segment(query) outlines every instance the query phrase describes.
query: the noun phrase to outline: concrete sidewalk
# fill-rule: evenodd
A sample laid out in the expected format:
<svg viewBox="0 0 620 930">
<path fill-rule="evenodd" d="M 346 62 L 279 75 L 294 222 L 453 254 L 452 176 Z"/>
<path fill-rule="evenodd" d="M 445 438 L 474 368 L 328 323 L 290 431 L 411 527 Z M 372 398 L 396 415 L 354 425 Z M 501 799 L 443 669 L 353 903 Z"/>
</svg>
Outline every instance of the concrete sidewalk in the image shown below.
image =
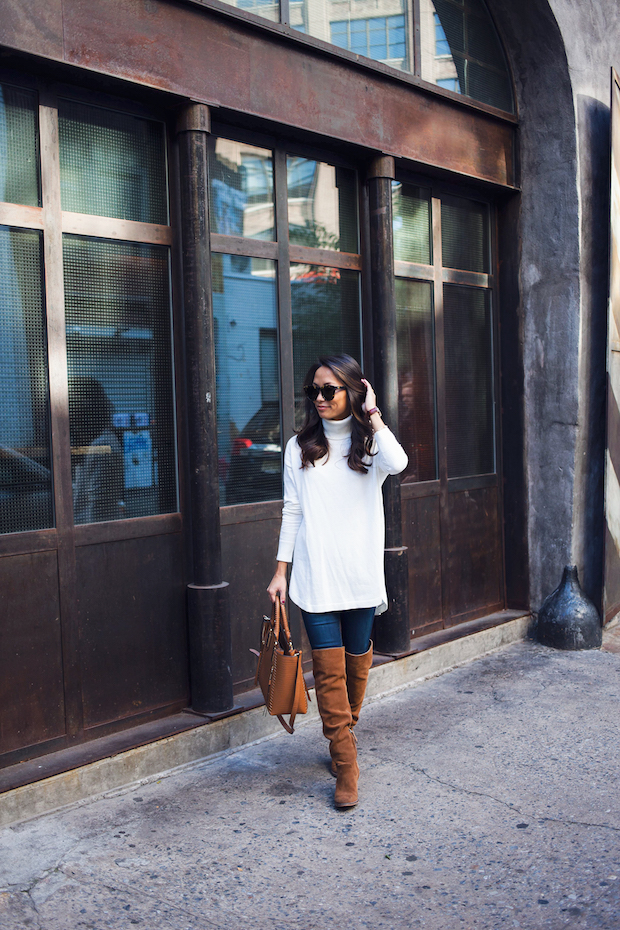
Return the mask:
<svg viewBox="0 0 620 930">
<path fill-rule="evenodd" d="M 618 798 L 620 655 L 612 652 L 560 653 L 529 643 L 520 643 L 364 707 L 358 730 L 362 776 L 359 807 L 338 813 L 331 806 L 334 783 L 328 772 L 326 744 L 314 719 L 292 736 L 284 733 L 211 761 L 195 763 L 166 777 L 0 831 L 0 930 L 101 930 L 142 927 L 148 930 L 319 930 L 323 928 L 411 928 L 496 930 L 500 928 L 620 928 L 620 806 Z"/>
</svg>

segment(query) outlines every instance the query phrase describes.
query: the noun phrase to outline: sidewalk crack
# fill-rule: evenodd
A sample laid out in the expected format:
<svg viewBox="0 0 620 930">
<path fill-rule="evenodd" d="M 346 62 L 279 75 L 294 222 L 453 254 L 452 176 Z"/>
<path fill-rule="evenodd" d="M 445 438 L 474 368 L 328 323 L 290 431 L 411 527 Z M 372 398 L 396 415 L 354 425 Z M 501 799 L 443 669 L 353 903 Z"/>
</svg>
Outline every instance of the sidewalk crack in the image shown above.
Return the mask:
<svg viewBox="0 0 620 930">
<path fill-rule="evenodd" d="M 595 823 L 584 821 L 552 817 L 531 812 L 527 814 L 523 809 L 489 793 L 456 785 L 431 774 L 425 770 L 410 763 L 400 763 L 408 768 L 432 781 L 458 793 L 485 798 L 489 799 L 506 808 L 512 812 L 521 816 L 527 816 L 540 822 L 560 824 L 566 826 L 591 827 L 608 830 L 613 832 L 620 833 L 620 828 L 609 824 Z"/>
</svg>

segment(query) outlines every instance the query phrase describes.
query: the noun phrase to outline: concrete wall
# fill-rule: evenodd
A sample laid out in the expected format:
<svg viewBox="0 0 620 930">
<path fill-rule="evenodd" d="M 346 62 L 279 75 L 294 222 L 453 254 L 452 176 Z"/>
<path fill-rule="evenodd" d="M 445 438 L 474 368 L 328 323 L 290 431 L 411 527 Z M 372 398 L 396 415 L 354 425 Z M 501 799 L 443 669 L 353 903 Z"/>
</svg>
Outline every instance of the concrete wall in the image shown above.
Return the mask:
<svg viewBox="0 0 620 930">
<path fill-rule="evenodd" d="M 526 495 L 530 598 L 534 610 L 559 582 L 564 563 L 577 562 L 585 589 L 599 604 L 601 593 L 603 524 L 602 477 L 604 441 L 604 396 L 607 253 L 607 192 L 609 65 L 620 56 L 620 24 L 616 0 L 602 0 L 585 4 L 577 0 L 527 0 L 516 5 L 509 0 L 489 1 L 504 41 L 514 76 L 521 126 L 521 160 L 522 192 L 518 220 L 520 309 L 523 346 Z"/>
</svg>

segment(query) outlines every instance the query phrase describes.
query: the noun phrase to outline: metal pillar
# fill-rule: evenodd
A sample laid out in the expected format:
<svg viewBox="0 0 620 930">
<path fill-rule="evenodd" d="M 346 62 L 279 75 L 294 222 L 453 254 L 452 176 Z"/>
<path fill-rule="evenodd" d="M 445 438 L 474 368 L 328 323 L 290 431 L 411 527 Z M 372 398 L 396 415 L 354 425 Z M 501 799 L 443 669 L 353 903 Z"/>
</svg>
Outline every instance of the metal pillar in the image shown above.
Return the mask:
<svg viewBox="0 0 620 930">
<path fill-rule="evenodd" d="M 177 125 L 180 176 L 185 322 L 185 348 L 187 372 L 187 410 L 189 445 L 191 534 L 193 562 L 193 581 L 187 589 L 192 707 L 198 713 L 219 713 L 233 708 L 231 634 L 228 584 L 222 580 L 215 386 L 216 380 L 211 273 L 208 185 L 208 137 L 210 130 L 210 114 L 207 106 L 191 103 L 183 110 Z"/>
<path fill-rule="evenodd" d="M 392 216 L 392 181 L 395 176 L 394 158 L 380 155 L 370 163 L 367 175 L 369 199 L 371 274 L 375 390 L 386 422 L 397 432 L 398 420 L 398 381 Z M 396 653 L 408 651 L 410 644 L 410 629 L 408 599 L 408 558 L 407 547 L 402 545 L 400 483 L 398 477 L 388 477 L 383 488 L 386 523 L 385 567 L 388 596 L 388 610 L 377 618 L 375 626 L 375 647 L 379 652 Z"/>
</svg>

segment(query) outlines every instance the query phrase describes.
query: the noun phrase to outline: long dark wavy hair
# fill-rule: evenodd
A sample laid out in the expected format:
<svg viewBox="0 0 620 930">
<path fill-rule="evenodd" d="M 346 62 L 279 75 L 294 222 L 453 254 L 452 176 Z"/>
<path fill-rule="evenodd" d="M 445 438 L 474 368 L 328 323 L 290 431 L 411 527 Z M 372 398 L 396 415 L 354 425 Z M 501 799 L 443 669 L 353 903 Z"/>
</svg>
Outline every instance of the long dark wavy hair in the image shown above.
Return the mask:
<svg viewBox="0 0 620 930">
<path fill-rule="evenodd" d="M 352 470 L 366 474 L 371 463 L 373 434 L 368 418 L 362 408 L 366 393 L 366 388 L 362 381 L 362 372 L 359 364 L 352 356 L 342 355 L 320 357 L 316 363 L 311 366 L 304 381 L 304 387 L 313 383 L 316 372 L 320 367 L 328 367 L 346 388 L 352 420 L 351 446 L 347 461 Z M 301 452 L 302 468 L 306 468 L 330 453 L 323 428 L 323 424 L 313 402 L 306 397 L 306 405 L 305 420 L 297 436 Z"/>
</svg>

